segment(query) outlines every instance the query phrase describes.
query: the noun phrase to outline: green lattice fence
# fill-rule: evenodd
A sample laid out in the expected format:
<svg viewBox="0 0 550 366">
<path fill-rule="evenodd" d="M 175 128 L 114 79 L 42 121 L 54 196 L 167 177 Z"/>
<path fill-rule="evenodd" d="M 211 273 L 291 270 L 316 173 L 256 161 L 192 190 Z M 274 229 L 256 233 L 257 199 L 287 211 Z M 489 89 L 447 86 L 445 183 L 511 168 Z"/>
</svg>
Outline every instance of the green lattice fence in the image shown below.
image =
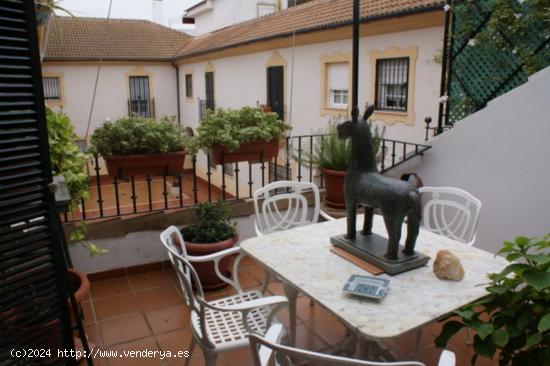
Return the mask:
<svg viewBox="0 0 550 366">
<path fill-rule="evenodd" d="M 526 82 L 529 75 L 545 67 L 550 65 L 550 0 L 464 0 L 451 2 L 452 15 L 450 47 L 449 75 L 446 87 L 448 98 L 445 120 L 447 124 L 452 124 L 486 106 L 489 101 L 506 92 Z"/>
</svg>

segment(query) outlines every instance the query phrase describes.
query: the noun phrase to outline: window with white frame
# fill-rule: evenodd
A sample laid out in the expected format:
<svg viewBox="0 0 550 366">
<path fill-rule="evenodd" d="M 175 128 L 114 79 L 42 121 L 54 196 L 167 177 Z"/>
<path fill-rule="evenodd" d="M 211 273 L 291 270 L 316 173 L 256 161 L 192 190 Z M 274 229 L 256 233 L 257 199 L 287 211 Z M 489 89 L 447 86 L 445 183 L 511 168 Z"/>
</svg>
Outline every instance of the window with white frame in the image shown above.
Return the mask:
<svg viewBox="0 0 550 366">
<path fill-rule="evenodd" d="M 396 58 L 380 59 L 376 60 L 376 92 L 375 108 L 379 110 L 407 112 L 408 94 L 409 62 L 409 57 Z"/>
<path fill-rule="evenodd" d="M 49 76 L 45 76 L 47 77 L 43 77 L 43 81 L 44 97 L 45 100 L 61 100 L 60 79 L 59 77 Z"/>
<path fill-rule="evenodd" d="M 348 109 L 348 92 L 349 72 L 348 68 L 349 66 L 348 62 L 339 62 L 337 63 L 331 63 L 327 64 L 327 75 L 328 99 L 327 106 L 331 108 Z"/>
<path fill-rule="evenodd" d="M 276 9 L 275 5 L 271 4 L 259 4 L 257 5 L 258 13 L 258 17 L 260 17 L 274 13 Z"/>
</svg>

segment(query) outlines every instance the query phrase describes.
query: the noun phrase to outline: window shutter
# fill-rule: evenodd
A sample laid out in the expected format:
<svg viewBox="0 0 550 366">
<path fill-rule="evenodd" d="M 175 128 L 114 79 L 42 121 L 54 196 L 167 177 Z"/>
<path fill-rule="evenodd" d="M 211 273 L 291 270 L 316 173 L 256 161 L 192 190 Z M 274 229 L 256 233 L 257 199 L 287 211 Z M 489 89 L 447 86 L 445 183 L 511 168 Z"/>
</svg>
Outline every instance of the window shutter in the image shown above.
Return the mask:
<svg viewBox="0 0 550 366">
<path fill-rule="evenodd" d="M 338 63 L 332 63 L 328 64 L 328 84 L 329 90 L 348 90 L 348 83 L 349 79 L 348 74 L 348 63 L 340 62 Z"/>
<path fill-rule="evenodd" d="M 59 241 L 61 227 L 55 210 L 53 195 L 47 187 L 52 180 L 50 166 L 39 53 L 37 43 L 33 0 L 11 0 L 0 2 L 0 82 L 2 90 L 0 94 L 0 365 L 31 364 L 30 359 L 14 358 L 10 355 L 11 349 L 46 348 L 52 347 L 70 349 L 73 345 L 67 303 L 67 271 Z M 66 363 L 68 360 L 57 360 L 57 350 L 52 350 L 52 364 Z"/>
</svg>

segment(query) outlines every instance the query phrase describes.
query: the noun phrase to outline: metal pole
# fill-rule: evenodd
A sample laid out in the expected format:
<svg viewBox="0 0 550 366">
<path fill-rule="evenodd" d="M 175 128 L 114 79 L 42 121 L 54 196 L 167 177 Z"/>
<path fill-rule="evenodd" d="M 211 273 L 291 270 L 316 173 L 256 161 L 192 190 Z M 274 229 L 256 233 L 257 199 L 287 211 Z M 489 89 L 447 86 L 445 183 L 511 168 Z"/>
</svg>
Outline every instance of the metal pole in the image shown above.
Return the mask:
<svg viewBox="0 0 550 366">
<path fill-rule="evenodd" d="M 353 3 L 353 53 L 352 86 L 352 116 L 353 122 L 357 122 L 359 113 L 358 102 L 358 89 L 359 67 L 359 31 L 360 9 L 360 0 L 354 0 Z"/>
</svg>

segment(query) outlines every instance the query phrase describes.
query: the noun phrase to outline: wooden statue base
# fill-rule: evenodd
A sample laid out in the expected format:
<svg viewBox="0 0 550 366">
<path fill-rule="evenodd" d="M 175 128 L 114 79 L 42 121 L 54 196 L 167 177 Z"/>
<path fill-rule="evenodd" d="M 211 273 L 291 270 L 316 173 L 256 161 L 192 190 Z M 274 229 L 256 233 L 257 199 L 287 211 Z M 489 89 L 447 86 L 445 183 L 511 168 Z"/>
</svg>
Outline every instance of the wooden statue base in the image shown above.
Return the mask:
<svg viewBox="0 0 550 366">
<path fill-rule="evenodd" d="M 360 258 L 381 268 L 388 274 L 393 275 L 414 269 L 426 265 L 431 258 L 421 253 L 417 252 L 413 255 L 407 255 L 403 253 L 403 246 L 399 245 L 398 255 L 398 259 L 394 260 L 389 260 L 384 257 L 387 251 L 387 241 L 388 239 L 374 233 L 367 236 L 358 232 L 355 240 L 350 240 L 346 238 L 346 234 L 331 237 L 331 244 L 336 247 L 341 248 Z"/>
</svg>

